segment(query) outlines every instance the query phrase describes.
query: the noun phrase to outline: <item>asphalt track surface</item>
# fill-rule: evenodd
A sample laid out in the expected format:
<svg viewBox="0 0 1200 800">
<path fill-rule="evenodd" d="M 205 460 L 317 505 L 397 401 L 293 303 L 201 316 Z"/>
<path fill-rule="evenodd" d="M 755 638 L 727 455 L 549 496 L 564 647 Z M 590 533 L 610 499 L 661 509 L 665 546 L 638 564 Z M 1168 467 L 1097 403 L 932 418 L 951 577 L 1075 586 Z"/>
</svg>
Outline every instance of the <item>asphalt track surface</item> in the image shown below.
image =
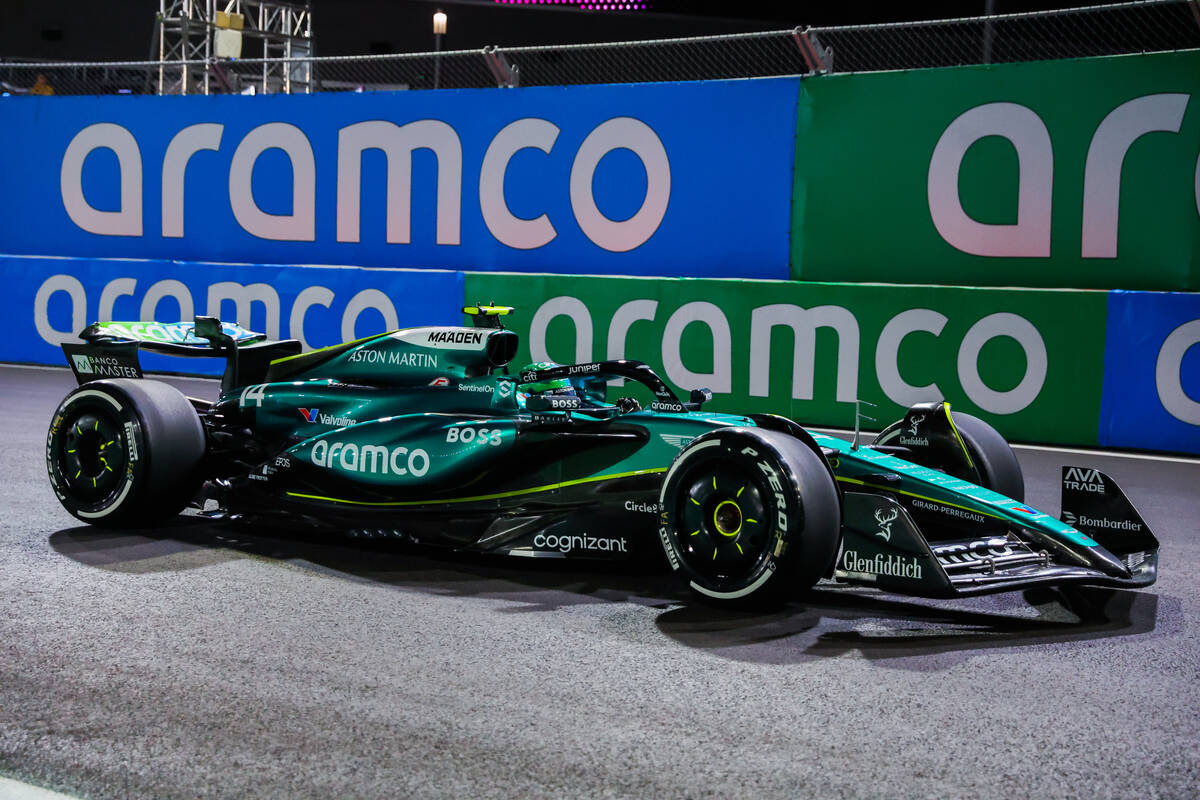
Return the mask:
<svg viewBox="0 0 1200 800">
<path fill-rule="evenodd" d="M 1096 592 L 1101 618 L 1082 622 L 1050 590 L 941 602 L 826 586 L 777 614 L 732 614 L 697 606 L 665 576 L 424 554 L 339 538 L 283 539 L 192 520 L 154 531 L 107 532 L 82 526 L 60 508 L 44 477 L 44 439 L 51 412 L 74 382 L 68 371 L 0 367 L 0 449 L 4 463 L 0 518 L 0 775 L 81 797 L 889 797 L 1196 797 L 1200 788 L 1200 463 L 1019 450 L 1031 503 L 1055 514 L 1060 463 L 1097 466 L 1123 485 L 1163 543 L 1159 584 L 1140 592 Z M 213 383 L 174 380 L 193 394 L 212 395 Z"/>
</svg>

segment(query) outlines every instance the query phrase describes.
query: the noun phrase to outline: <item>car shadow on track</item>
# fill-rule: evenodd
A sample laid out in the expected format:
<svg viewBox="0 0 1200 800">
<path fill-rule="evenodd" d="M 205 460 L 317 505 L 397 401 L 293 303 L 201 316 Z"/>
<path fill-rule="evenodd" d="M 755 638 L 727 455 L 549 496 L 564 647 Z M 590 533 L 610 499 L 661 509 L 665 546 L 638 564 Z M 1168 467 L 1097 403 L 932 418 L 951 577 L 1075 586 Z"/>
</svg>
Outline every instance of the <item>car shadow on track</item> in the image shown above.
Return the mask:
<svg viewBox="0 0 1200 800">
<path fill-rule="evenodd" d="M 673 578 L 652 567 L 528 559 L 518 564 L 495 556 L 431 551 L 388 540 L 361 540 L 338 534 L 267 535 L 197 517 L 182 517 L 165 527 L 132 531 L 103 530 L 85 525 L 52 533 L 49 542 L 56 552 L 88 566 L 131 574 L 197 569 L 237 559 L 255 558 L 346 579 L 437 595 L 500 598 L 513 602 L 501 608 L 502 613 L 533 613 L 592 603 L 631 603 L 660 611 L 654 622 L 662 633 L 680 644 L 741 661 L 780 663 L 841 656 L 852 652 L 902 668 L 939 669 L 958 659 L 937 657 L 991 649 L 1096 640 L 1161 631 L 1160 598 L 1153 593 L 1094 589 L 1078 590 L 1068 595 L 1048 589 L 948 601 L 906 598 L 855 587 L 821 584 L 799 601 L 772 612 L 739 612 L 704 606 Z M 1164 615 L 1178 625 L 1178 612 Z"/>
<path fill-rule="evenodd" d="M 245 558 L 262 559 L 347 580 L 357 580 L 411 591 L 450 596 L 497 597 L 517 601 L 503 610 L 508 613 L 550 611 L 565 606 L 602 602 L 632 602 L 656 608 L 672 608 L 688 600 L 688 591 L 655 567 L 597 561 L 584 564 L 556 559 L 515 559 L 421 548 L 395 540 L 361 539 L 335 533 L 296 532 L 285 535 L 261 533 L 197 517 L 182 517 L 163 527 L 131 530 L 103 530 L 86 525 L 57 531 L 48 538 L 53 550 L 80 563 L 105 570 L 133 574 L 193 569 Z"/>
<path fill-rule="evenodd" d="M 670 610 L 657 619 L 658 628 L 676 641 L 743 661 L 793 661 L 844 656 L 850 652 L 901 668 L 935 671 L 963 660 L 952 656 L 999 648 L 1017 648 L 1059 643 L 1084 642 L 1156 632 L 1163 633 L 1160 604 L 1179 606 L 1177 601 L 1151 593 L 1093 588 L 1077 589 L 1066 595 L 1052 588 L 948 601 L 907 598 L 861 589 L 822 584 L 777 614 L 743 615 L 691 605 Z M 793 646 L 785 653 L 769 643 L 787 638 Z M 1177 608 L 1166 616 L 1178 627 Z"/>
</svg>

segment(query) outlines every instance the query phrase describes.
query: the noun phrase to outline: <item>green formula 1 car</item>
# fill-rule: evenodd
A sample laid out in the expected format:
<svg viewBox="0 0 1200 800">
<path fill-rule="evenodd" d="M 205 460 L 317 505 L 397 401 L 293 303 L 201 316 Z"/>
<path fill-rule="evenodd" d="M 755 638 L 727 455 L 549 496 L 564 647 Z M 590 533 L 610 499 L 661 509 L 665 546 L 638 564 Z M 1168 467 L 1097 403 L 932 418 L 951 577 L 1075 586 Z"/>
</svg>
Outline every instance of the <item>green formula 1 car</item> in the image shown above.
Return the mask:
<svg viewBox="0 0 1200 800">
<path fill-rule="evenodd" d="M 105 526 L 149 525 L 215 498 L 225 518 L 280 527 L 325 528 L 515 557 L 574 559 L 661 558 L 702 596 L 732 604 L 784 598 L 827 578 L 913 595 L 945 597 L 1068 583 L 1144 587 L 1156 578 L 1158 542 L 1112 479 L 1092 468 L 1063 467 L 1063 522 L 1025 505 L 1022 472 L 1008 444 L 988 425 L 941 402 L 916 405 L 866 447 L 811 431 L 784 417 L 703 412 L 709 392 L 697 389 L 683 402 L 646 364 L 624 360 L 565 365 L 537 364 L 511 375 L 506 368 L 517 352 L 517 335 L 501 326 L 507 307 L 469 307 L 474 327 L 412 327 L 302 354 L 295 341 L 269 342 L 234 325 L 199 316 L 193 323 L 97 323 L 80 334 L 86 343 L 63 345 L 81 385 L 65 398 L 53 416 L 45 450 L 50 481 L 66 510 L 87 523 Z M 188 398 L 168 384 L 141 378 L 138 349 L 180 355 L 221 356 L 228 362 L 217 402 Z M 610 383 L 621 379 L 645 386 L 645 406 L 633 397 L 606 402 Z"/>
</svg>

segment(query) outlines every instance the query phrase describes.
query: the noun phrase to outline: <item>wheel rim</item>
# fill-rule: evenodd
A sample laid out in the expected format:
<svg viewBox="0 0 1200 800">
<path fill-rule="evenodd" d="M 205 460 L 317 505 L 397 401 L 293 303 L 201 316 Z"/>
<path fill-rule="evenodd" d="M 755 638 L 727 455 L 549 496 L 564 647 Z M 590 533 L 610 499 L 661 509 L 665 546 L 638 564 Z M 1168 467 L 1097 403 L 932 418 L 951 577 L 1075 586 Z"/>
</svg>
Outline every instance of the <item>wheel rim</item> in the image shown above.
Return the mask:
<svg viewBox="0 0 1200 800">
<path fill-rule="evenodd" d="M 755 575 L 766 555 L 770 530 L 767 520 L 767 509 L 762 490 L 750 472 L 735 465 L 713 461 L 689 471 L 680 484 L 680 497 L 676 509 L 680 556 L 695 575 L 708 583 L 719 585 L 739 582 Z"/>
<path fill-rule="evenodd" d="M 120 487 L 127 465 L 126 445 L 121 422 L 109 413 L 95 409 L 86 409 L 64 420 L 64 433 L 60 441 L 58 457 L 59 471 L 71 494 L 82 502 L 92 504 L 104 500 Z"/>
</svg>

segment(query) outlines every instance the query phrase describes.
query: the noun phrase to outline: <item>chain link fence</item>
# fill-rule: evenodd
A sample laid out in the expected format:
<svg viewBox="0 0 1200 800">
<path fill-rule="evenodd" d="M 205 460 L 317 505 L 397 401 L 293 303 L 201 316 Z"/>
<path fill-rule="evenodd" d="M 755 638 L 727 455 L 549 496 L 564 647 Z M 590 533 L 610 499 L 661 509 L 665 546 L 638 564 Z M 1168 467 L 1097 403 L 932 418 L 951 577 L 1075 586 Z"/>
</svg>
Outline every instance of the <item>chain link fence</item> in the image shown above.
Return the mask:
<svg viewBox="0 0 1200 800">
<path fill-rule="evenodd" d="M 821 45 L 831 51 L 831 72 L 873 71 L 1043 60 L 1200 48 L 1200 4 L 1195 0 L 1164 0 L 1160 2 L 1131 2 L 1086 8 L 922 22 L 808 29 Z"/>
<path fill-rule="evenodd" d="M 52 63 L 0 62 L 0 92 L 25 94 L 39 85 L 39 74 L 56 94 L 103 94 L 266 93 L 324 91 L 377 91 L 720 79 L 904 69 L 1094 56 L 1200 48 L 1200 0 L 1143 0 L 1084 8 L 911 23 L 811 28 L 745 34 L 597 44 L 509 48 L 370 56 L 156 62 Z"/>
</svg>

